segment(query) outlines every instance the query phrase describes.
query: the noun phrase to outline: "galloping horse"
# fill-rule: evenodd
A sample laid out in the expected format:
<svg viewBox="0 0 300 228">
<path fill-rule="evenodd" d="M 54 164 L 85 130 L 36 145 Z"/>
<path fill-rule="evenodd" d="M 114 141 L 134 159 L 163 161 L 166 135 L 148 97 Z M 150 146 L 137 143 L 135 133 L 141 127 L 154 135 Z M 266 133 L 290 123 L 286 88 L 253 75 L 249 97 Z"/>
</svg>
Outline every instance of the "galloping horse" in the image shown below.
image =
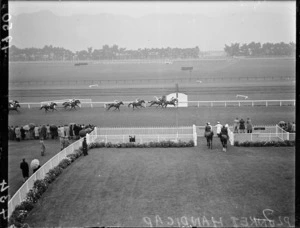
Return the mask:
<svg viewBox="0 0 300 228">
<path fill-rule="evenodd" d="M 52 110 L 52 113 L 55 109 L 57 112 L 57 109 L 55 107 L 58 105 L 56 103 L 52 102 L 51 101 L 50 105 L 46 104 L 47 105 L 42 105 L 40 109 L 41 111 L 41 109 L 45 109 L 45 112 L 49 111 L 49 109 Z"/>
<path fill-rule="evenodd" d="M 13 103 L 15 104 L 10 103 L 8 106 L 8 111 L 15 111 L 19 112 L 18 108 L 20 108 L 20 104 L 18 103 Z"/>
<path fill-rule="evenodd" d="M 163 105 L 161 106 L 166 108 L 168 104 L 169 105 L 173 105 L 175 108 L 176 104 L 177 102 L 178 104 L 178 99 L 177 98 L 173 98 L 169 101 L 167 101 L 167 100 L 163 102 Z"/>
<path fill-rule="evenodd" d="M 145 102 L 144 100 L 137 100 L 137 101 L 129 103 L 128 106 L 129 107 L 132 105 L 134 111 L 134 107 L 135 108 L 139 109 L 137 108 L 140 107 L 146 108 L 142 105 L 146 103 Z"/>
<path fill-rule="evenodd" d="M 149 107 L 151 107 L 153 105 L 159 105 L 156 107 L 163 106 L 163 101 L 160 101 L 154 100 L 152 101 L 147 102 L 150 103 Z"/>
<path fill-rule="evenodd" d="M 105 105 L 107 109 L 108 110 L 113 107 L 115 107 L 114 111 L 115 110 L 118 109 L 120 111 L 119 107 L 121 106 L 119 105 L 123 105 L 125 104 L 121 101 L 117 103 L 109 103 Z"/>
<path fill-rule="evenodd" d="M 76 106 L 79 107 L 80 107 L 78 104 L 82 103 L 78 100 L 70 100 L 72 101 L 67 101 L 62 104 L 66 110 L 67 107 L 70 107 L 70 111 L 72 109 L 74 109 L 76 110 Z"/>
</svg>

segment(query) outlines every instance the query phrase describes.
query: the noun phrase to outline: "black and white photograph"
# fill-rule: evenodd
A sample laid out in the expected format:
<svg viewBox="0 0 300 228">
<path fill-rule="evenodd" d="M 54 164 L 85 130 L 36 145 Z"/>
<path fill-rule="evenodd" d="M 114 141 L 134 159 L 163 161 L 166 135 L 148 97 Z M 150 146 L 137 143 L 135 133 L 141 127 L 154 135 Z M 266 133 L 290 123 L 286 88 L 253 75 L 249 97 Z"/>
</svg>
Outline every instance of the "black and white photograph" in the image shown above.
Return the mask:
<svg viewBox="0 0 300 228">
<path fill-rule="evenodd" d="M 8 50 L 8 110 L 7 134 L 8 148 L 8 183 L 1 183 L 1 191 L 5 188 L 8 192 L 1 202 L 7 199 L 7 211 L 1 213 L 11 227 L 295 227 L 298 219 L 295 212 L 296 158 L 296 1 L 63 1 L 9 1 L 7 13 L 0 16 L 9 37 L 1 37 L 1 50 Z"/>
</svg>

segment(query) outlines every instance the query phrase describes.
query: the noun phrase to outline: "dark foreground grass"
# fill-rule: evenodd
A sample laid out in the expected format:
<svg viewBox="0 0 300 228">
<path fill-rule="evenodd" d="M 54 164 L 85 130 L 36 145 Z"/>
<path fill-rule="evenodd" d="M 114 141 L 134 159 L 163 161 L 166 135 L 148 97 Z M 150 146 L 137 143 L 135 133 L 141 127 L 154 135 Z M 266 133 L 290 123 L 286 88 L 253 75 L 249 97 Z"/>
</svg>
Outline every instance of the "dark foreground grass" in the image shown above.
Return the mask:
<svg viewBox="0 0 300 228">
<path fill-rule="evenodd" d="M 273 221 L 275 226 L 287 226 L 294 223 L 294 184 L 295 180 L 294 167 L 294 148 L 240 148 L 230 147 L 227 153 L 222 152 L 219 142 L 215 142 L 213 151 L 206 149 L 205 142 L 200 138 L 200 145 L 194 148 L 154 149 L 94 149 L 89 151 L 89 156 L 80 158 L 63 172 L 50 186 L 36 206 L 30 213 L 25 222 L 31 227 L 109 226 L 182 226 L 186 225 L 203 226 L 230 226 L 238 225 L 259 226 L 270 225 Z"/>
</svg>

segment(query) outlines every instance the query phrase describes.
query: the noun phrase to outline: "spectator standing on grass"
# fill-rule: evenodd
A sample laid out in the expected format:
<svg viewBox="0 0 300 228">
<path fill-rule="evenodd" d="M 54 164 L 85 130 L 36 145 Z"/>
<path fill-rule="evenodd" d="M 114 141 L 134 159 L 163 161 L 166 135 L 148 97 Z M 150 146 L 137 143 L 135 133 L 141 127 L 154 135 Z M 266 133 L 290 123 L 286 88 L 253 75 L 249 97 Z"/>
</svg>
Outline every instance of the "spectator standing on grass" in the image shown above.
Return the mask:
<svg viewBox="0 0 300 228">
<path fill-rule="evenodd" d="M 233 124 L 234 129 L 234 133 L 238 133 L 239 125 L 240 122 L 237 116 L 236 119 L 234 121 L 234 126 Z"/>
<path fill-rule="evenodd" d="M 218 137 L 220 138 L 220 135 L 222 126 L 218 120 L 216 127 L 215 125 L 216 128 L 216 132 Z"/>
<path fill-rule="evenodd" d="M 64 132 L 65 136 L 69 137 L 69 127 L 66 123 L 64 126 Z"/>
<path fill-rule="evenodd" d="M 84 137 L 84 139 L 82 143 L 82 147 L 84 156 L 88 155 L 88 148 L 86 140 L 86 137 Z"/>
<path fill-rule="evenodd" d="M 47 135 L 47 129 L 45 125 L 42 125 L 41 130 L 41 139 L 44 139 L 42 140 L 46 139 Z"/>
<path fill-rule="evenodd" d="M 295 133 L 296 131 L 296 125 L 294 121 L 292 124 L 292 132 Z"/>
<path fill-rule="evenodd" d="M 42 130 L 42 125 L 40 125 L 39 128 L 39 135 L 38 139 L 41 139 L 42 137 L 42 132 L 41 128 Z"/>
<path fill-rule="evenodd" d="M 20 142 L 21 136 L 21 132 L 19 127 L 17 125 L 15 129 L 16 139 L 19 143 Z"/>
<path fill-rule="evenodd" d="M 22 174 L 24 179 L 24 183 L 29 177 L 29 166 L 27 162 L 26 163 L 25 158 L 23 158 L 23 160 L 20 165 L 20 169 L 22 170 Z"/>
<path fill-rule="evenodd" d="M 46 151 L 46 147 L 45 147 L 43 139 L 40 140 L 41 148 L 41 156 L 44 156 Z"/>
<path fill-rule="evenodd" d="M 245 133 L 245 122 L 242 117 L 239 122 L 239 127 L 240 133 Z"/>
<path fill-rule="evenodd" d="M 35 140 L 36 139 L 40 138 L 39 137 L 39 128 L 37 125 L 34 129 Z"/>
<path fill-rule="evenodd" d="M 292 125 L 289 121 L 287 124 L 287 130 L 285 131 L 289 132 L 292 132 Z"/>
<path fill-rule="evenodd" d="M 253 129 L 252 123 L 250 118 L 248 117 L 246 122 L 247 132 L 248 133 L 252 133 L 252 127 Z"/>
<path fill-rule="evenodd" d="M 64 127 L 62 125 L 60 128 L 59 126 L 60 136 L 63 137 L 65 136 L 64 130 Z"/>
<path fill-rule="evenodd" d="M 63 150 L 64 148 L 64 136 L 59 136 L 60 142 L 60 149 Z"/>
<path fill-rule="evenodd" d="M 50 139 L 50 128 L 49 124 L 47 124 L 46 129 L 46 138 L 49 139 Z"/>
<path fill-rule="evenodd" d="M 24 140 L 26 135 L 25 134 L 25 130 L 22 126 L 20 129 L 21 135 L 21 139 Z"/>
</svg>

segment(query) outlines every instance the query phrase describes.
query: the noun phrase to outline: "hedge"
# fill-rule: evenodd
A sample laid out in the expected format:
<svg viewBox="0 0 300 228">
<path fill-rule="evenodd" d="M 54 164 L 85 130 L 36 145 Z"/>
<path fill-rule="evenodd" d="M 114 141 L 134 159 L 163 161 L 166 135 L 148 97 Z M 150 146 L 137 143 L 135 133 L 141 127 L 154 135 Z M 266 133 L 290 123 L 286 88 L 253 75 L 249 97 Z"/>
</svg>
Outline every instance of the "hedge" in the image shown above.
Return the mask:
<svg viewBox="0 0 300 228">
<path fill-rule="evenodd" d="M 178 142 L 170 141 L 171 140 L 167 141 L 156 142 L 142 143 L 132 143 L 134 142 L 120 143 L 113 144 L 110 142 L 105 143 L 103 142 L 95 142 L 88 144 L 88 148 L 90 149 L 97 148 L 141 148 L 153 148 L 157 147 L 161 148 L 180 147 L 192 147 L 194 146 L 194 142 L 195 141 L 191 140 L 188 142 L 184 142 L 179 140 Z"/>
<path fill-rule="evenodd" d="M 292 141 L 286 140 L 284 141 L 266 141 L 256 142 L 248 141 L 242 142 L 236 141 L 234 142 L 234 146 L 241 147 L 294 147 L 295 145 L 295 141 Z"/>
<path fill-rule="evenodd" d="M 16 227 L 22 227 L 24 223 L 25 219 L 30 211 L 33 209 L 38 200 L 47 189 L 50 183 L 51 183 L 64 171 L 62 170 L 66 168 L 79 157 L 84 153 L 80 150 L 73 150 L 75 151 L 71 154 L 67 155 L 67 158 L 63 159 L 57 166 L 49 170 L 44 179 L 40 180 L 36 180 L 32 189 L 27 193 L 26 198 L 22 203 L 16 206 L 9 219 L 9 226 L 13 225 Z"/>
</svg>

